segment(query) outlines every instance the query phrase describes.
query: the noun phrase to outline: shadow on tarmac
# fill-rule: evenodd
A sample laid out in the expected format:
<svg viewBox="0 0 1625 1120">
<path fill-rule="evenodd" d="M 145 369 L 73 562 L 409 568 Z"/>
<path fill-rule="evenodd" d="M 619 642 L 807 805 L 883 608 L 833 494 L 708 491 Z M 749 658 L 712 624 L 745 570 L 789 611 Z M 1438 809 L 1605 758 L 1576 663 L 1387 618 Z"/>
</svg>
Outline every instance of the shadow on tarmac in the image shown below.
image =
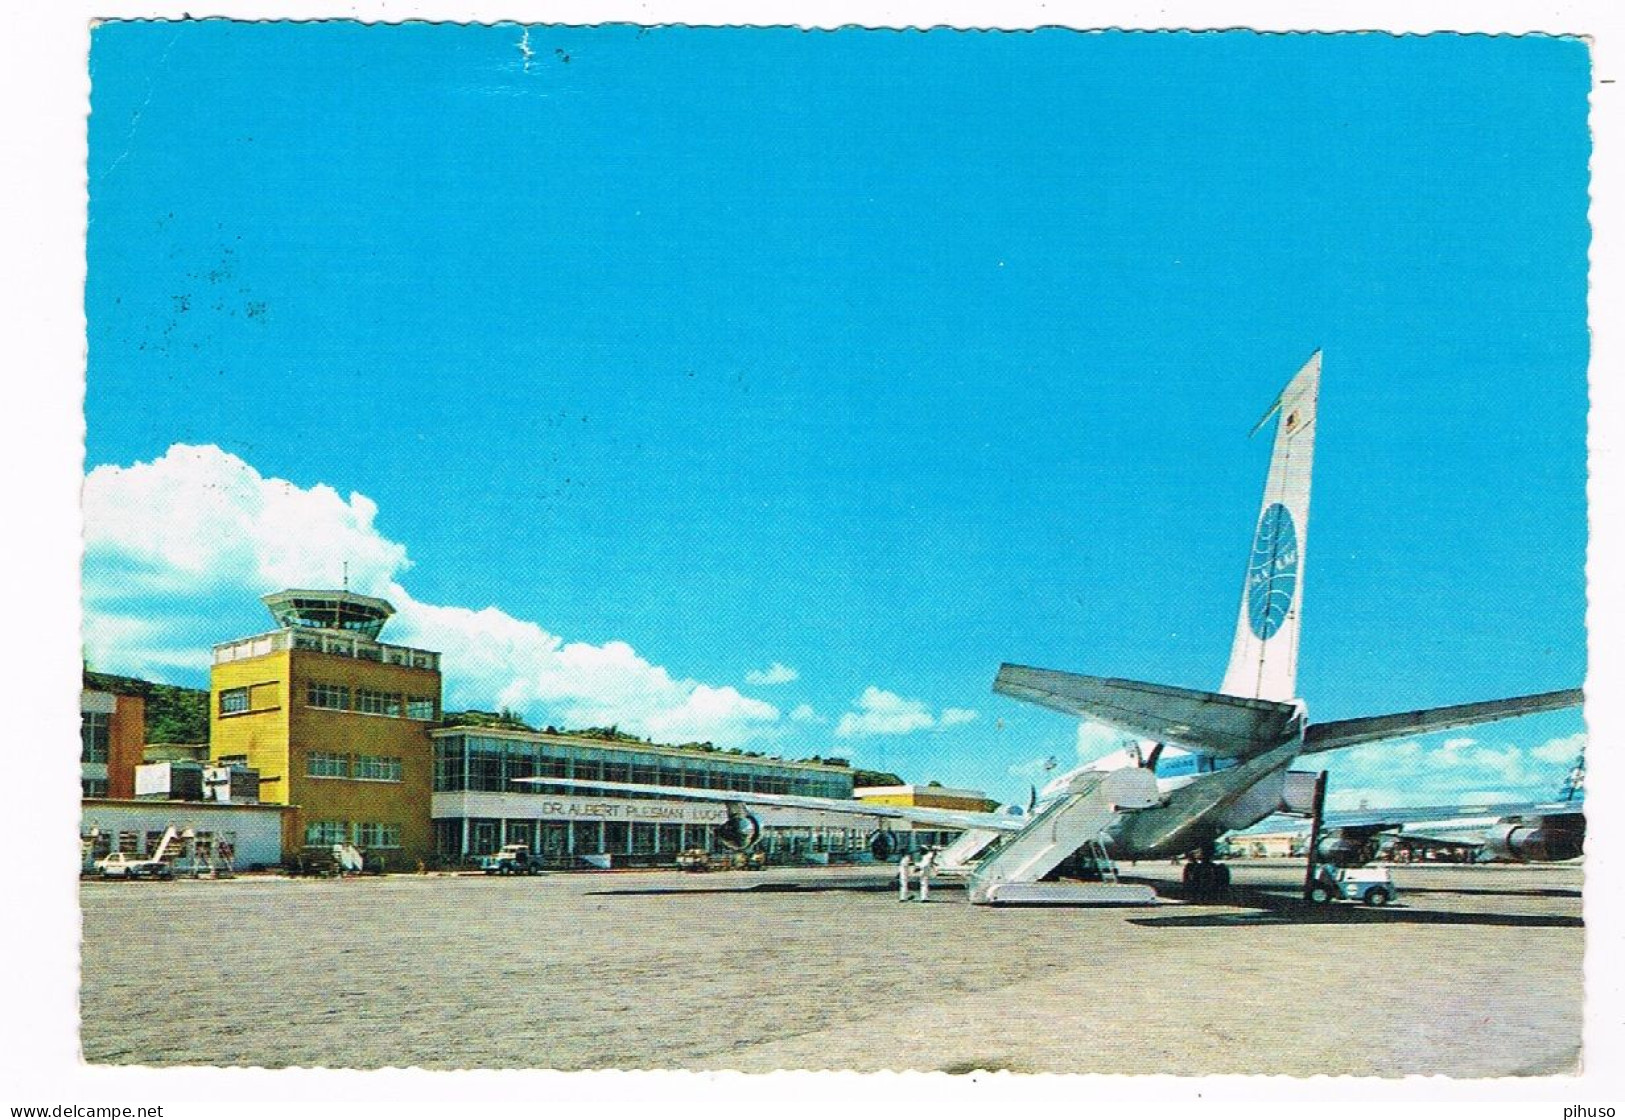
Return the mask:
<svg viewBox="0 0 1625 1120">
<path fill-rule="evenodd" d="M 680 886 L 633 888 L 621 888 L 584 892 L 589 896 L 647 896 L 776 893 L 865 892 L 873 893 L 896 892 L 896 882 L 851 880 L 850 881 L 772 882 L 733 886 Z M 939 885 L 933 882 L 931 891 L 954 890 L 958 885 Z"/>
<path fill-rule="evenodd" d="M 1231 928 L 1267 925 L 1369 924 L 1474 925 L 1497 927 L 1583 928 L 1583 917 L 1560 915 L 1480 913 L 1415 909 L 1401 902 L 1378 908 L 1350 902 L 1312 903 L 1282 893 L 1233 887 L 1225 907 L 1254 907 L 1253 913 L 1215 912 L 1170 914 L 1127 919 L 1131 924 L 1151 928 Z M 1578 896 L 1578 892 L 1539 889 L 1528 891 L 1488 891 L 1470 892 L 1528 897 Z M 1426 892 L 1406 890 L 1401 897 Z M 1470 893 L 1440 890 L 1436 893 Z"/>
<path fill-rule="evenodd" d="M 1440 888 L 1406 887 L 1403 892 L 1406 896 L 1420 894 L 1450 894 L 1537 898 L 1541 897 L 1562 898 L 1581 898 L 1583 892 L 1577 889 L 1551 888 L 1510 889 L 1472 888 Z"/>
</svg>

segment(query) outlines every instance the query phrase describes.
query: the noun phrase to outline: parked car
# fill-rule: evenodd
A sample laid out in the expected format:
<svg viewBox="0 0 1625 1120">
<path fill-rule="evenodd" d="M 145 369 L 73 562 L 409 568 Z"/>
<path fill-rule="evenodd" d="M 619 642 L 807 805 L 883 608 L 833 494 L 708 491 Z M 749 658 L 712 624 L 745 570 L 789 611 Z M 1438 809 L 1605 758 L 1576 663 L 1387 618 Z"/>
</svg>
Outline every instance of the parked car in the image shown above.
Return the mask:
<svg viewBox="0 0 1625 1120">
<path fill-rule="evenodd" d="M 172 877 L 172 869 L 164 859 L 143 857 L 123 852 L 115 852 L 96 862 L 95 866 L 103 878 L 149 879 L 168 879 Z"/>
</svg>

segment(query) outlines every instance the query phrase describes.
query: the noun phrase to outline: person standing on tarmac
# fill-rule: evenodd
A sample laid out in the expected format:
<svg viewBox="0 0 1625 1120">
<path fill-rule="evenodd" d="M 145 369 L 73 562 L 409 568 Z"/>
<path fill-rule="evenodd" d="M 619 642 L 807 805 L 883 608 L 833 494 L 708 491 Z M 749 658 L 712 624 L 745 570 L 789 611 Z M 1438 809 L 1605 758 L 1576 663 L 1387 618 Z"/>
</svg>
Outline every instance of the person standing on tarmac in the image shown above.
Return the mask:
<svg viewBox="0 0 1625 1120">
<path fill-rule="evenodd" d="M 909 900 L 910 892 L 910 880 L 913 869 L 913 861 L 910 853 L 905 853 L 898 862 L 898 881 L 899 891 L 898 902 L 905 902 Z"/>
<path fill-rule="evenodd" d="M 935 869 L 937 854 L 936 849 L 932 848 L 926 851 L 921 860 L 917 871 L 918 883 L 918 900 L 923 903 L 928 901 L 930 879 Z"/>
</svg>

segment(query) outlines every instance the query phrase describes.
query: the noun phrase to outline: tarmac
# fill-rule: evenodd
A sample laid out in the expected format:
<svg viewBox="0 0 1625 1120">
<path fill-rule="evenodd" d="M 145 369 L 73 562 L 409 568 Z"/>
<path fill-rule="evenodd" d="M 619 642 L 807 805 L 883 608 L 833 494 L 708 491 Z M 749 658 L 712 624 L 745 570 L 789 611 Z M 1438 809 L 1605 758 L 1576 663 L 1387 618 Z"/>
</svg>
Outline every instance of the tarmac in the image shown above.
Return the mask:
<svg viewBox="0 0 1625 1120">
<path fill-rule="evenodd" d="M 885 869 L 568 873 L 525 878 L 432 875 L 310 881 L 251 875 L 228 880 L 83 884 L 82 1047 L 87 1062 L 137 1065 L 728 1070 L 827 1069 L 1209 1074 L 1525 1076 L 1576 1072 L 1580 1059 L 1583 985 L 1581 866 L 1396 866 L 1399 900 L 1384 908 L 1300 902 L 1300 861 L 1235 861 L 1235 893 L 1226 905 L 1179 902 L 1177 866 L 1124 866 L 1124 878 L 1154 884 L 1164 900 L 1153 907 L 986 908 L 969 906 L 962 890 L 934 889 L 929 904 L 900 904 Z"/>
</svg>

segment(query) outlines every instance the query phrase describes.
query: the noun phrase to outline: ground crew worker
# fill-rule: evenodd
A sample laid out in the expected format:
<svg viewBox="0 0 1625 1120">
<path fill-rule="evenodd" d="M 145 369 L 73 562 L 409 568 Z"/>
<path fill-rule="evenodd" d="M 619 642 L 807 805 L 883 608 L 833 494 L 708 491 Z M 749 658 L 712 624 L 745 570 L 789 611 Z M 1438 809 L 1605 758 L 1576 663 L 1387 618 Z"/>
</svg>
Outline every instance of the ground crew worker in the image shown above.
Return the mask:
<svg viewBox="0 0 1625 1120">
<path fill-rule="evenodd" d="M 923 902 L 928 901 L 930 879 L 934 871 L 937 858 L 936 848 L 927 849 L 920 862 L 917 873 L 918 881 L 918 901 Z"/>
<path fill-rule="evenodd" d="M 913 870 L 913 861 L 910 854 L 905 853 L 900 860 L 898 866 L 898 876 L 899 894 L 898 901 L 904 902 L 908 901 L 910 892 L 910 877 Z"/>
</svg>

